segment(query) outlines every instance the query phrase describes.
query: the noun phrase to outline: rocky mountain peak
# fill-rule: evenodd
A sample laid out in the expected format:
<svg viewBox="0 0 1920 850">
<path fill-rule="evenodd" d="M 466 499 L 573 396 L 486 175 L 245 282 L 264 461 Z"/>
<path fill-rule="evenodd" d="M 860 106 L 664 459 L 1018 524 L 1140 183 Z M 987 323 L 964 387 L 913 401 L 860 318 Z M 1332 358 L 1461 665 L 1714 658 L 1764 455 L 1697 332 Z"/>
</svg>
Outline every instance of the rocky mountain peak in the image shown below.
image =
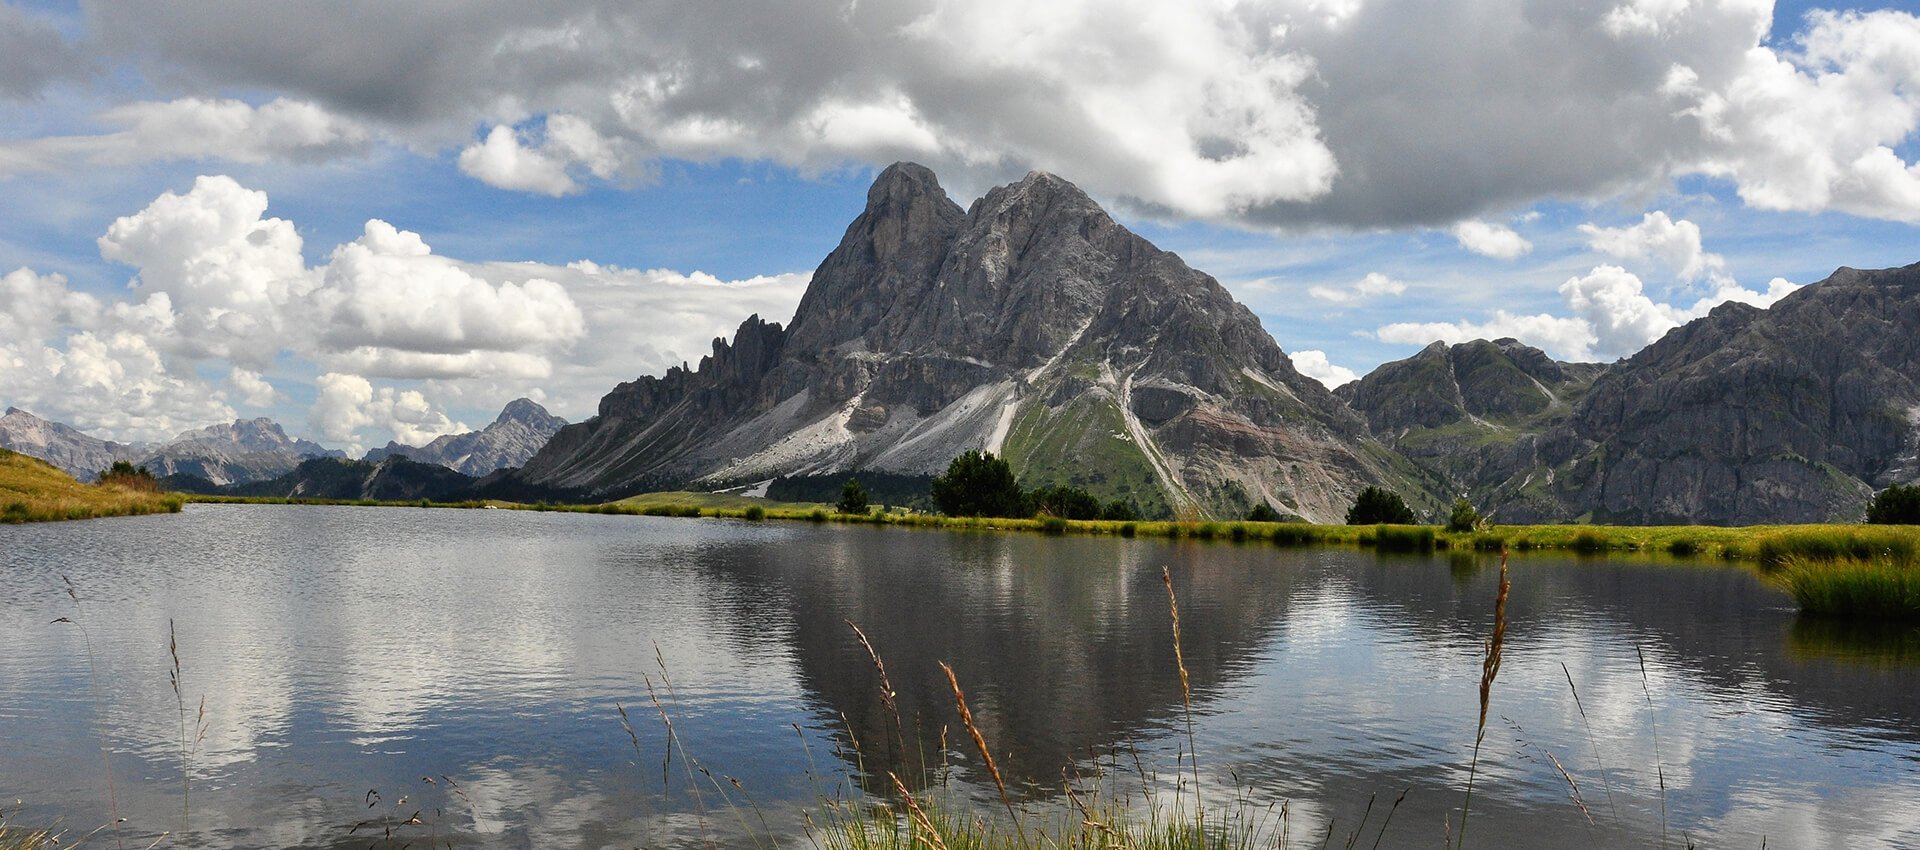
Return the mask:
<svg viewBox="0 0 1920 850">
<path fill-rule="evenodd" d="M 505 405 L 493 424 L 516 423 L 535 428 L 548 428 L 552 431 L 565 424 L 565 420 L 552 415 L 546 408 L 530 399 L 522 397 L 514 400 Z"/>
</svg>

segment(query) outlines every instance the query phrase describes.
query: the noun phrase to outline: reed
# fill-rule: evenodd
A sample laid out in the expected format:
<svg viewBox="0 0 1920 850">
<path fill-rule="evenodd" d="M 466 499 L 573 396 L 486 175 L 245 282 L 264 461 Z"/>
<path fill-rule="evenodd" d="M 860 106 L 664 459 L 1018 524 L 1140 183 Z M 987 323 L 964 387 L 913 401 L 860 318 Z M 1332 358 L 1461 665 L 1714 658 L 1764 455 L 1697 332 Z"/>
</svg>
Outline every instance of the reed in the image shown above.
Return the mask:
<svg viewBox="0 0 1920 850">
<path fill-rule="evenodd" d="M 1888 622 L 1920 622 L 1920 564 L 1886 555 L 1862 559 L 1825 560 L 1801 554 L 1785 555 L 1777 569 L 1781 581 L 1806 614 L 1819 617 Z"/>
<path fill-rule="evenodd" d="M 1508 571 L 1507 556 L 1503 552 L 1500 567 L 1499 580 L 1495 603 L 1494 629 L 1486 644 L 1479 687 L 1479 713 L 1465 794 L 1459 824 L 1456 847 L 1464 847 L 1467 831 L 1467 823 L 1481 748 L 1484 741 L 1492 687 L 1500 669 L 1507 625 L 1506 608 L 1511 586 Z"/>
</svg>

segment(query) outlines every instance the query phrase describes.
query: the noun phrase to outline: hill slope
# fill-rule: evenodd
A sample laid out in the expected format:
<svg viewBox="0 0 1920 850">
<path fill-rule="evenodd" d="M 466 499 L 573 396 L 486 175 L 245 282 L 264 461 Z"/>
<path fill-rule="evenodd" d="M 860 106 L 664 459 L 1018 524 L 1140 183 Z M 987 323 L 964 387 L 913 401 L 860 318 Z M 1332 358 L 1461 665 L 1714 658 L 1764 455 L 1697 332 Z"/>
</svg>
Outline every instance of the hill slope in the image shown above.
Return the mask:
<svg viewBox="0 0 1920 850">
<path fill-rule="evenodd" d="M 83 484 L 48 462 L 5 449 L 0 449 L 0 523 L 78 519 L 180 511 L 183 500 L 177 496 L 111 485 Z"/>
</svg>

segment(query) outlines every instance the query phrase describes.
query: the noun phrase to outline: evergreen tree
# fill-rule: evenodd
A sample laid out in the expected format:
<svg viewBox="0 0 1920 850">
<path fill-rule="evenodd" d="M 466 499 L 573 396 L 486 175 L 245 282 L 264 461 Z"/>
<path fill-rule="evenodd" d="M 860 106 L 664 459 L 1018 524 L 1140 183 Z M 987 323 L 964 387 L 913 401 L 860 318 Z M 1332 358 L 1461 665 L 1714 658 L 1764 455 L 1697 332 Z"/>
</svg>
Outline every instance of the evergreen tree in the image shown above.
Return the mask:
<svg viewBox="0 0 1920 850">
<path fill-rule="evenodd" d="M 1033 514 L 1027 495 L 1019 486 L 1009 463 L 991 453 L 969 450 L 954 459 L 944 474 L 935 478 L 932 485 L 932 496 L 940 511 L 950 516 L 1025 517 Z"/>
<path fill-rule="evenodd" d="M 849 478 L 843 486 L 840 499 L 837 505 L 837 510 L 843 514 L 864 515 L 869 512 L 869 496 L 863 485 L 855 478 Z"/>
<path fill-rule="evenodd" d="M 1361 491 L 1346 518 L 1347 525 L 1404 524 L 1409 525 L 1417 522 L 1414 514 L 1399 495 L 1383 488 L 1368 486 Z"/>
<path fill-rule="evenodd" d="M 1255 505 L 1247 514 L 1246 520 L 1253 522 L 1281 522 L 1282 518 L 1278 511 L 1264 501 Z"/>
<path fill-rule="evenodd" d="M 1481 525 L 1482 517 L 1470 502 L 1464 496 L 1455 500 L 1450 513 L 1447 525 L 1449 531 L 1459 533 L 1474 531 Z"/>
<path fill-rule="evenodd" d="M 1920 524 L 1920 485 L 1893 485 L 1877 494 L 1869 505 L 1866 521 L 1872 524 Z"/>
</svg>

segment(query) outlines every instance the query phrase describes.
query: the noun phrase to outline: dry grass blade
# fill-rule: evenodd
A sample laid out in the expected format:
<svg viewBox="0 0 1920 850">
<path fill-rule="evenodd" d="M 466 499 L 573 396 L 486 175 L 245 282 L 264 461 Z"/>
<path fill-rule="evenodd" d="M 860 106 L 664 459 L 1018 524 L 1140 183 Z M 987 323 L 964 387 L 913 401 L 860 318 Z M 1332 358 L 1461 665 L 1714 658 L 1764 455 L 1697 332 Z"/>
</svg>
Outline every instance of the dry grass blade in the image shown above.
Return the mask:
<svg viewBox="0 0 1920 850">
<path fill-rule="evenodd" d="M 1479 692 L 1479 714 L 1457 843 L 1451 846 L 1464 847 L 1467 830 L 1467 819 L 1477 772 L 1478 759 L 1484 740 L 1492 686 L 1499 672 L 1507 624 L 1506 608 L 1511 586 L 1508 569 L 1508 553 L 1503 550 L 1501 556 L 1498 587 L 1495 604 L 1495 621 L 1491 638 L 1487 641 Z"/>
<path fill-rule="evenodd" d="M 1662 822 L 1661 847 L 1665 847 L 1668 842 L 1668 827 L 1667 792 L 1654 708 L 1651 697 L 1645 659 L 1643 650 L 1636 646 L 1636 651 L 1648 713 L 1648 718 L 1656 762 L 1656 772 L 1660 794 Z"/>
<path fill-rule="evenodd" d="M 966 700 L 965 695 L 951 667 L 946 662 L 938 662 L 947 678 L 954 696 L 958 713 L 984 763 L 1015 826 L 1021 837 L 1022 844 L 1026 843 L 1025 832 L 1020 819 L 1013 805 L 1002 774 L 983 736 L 975 722 Z"/>
<path fill-rule="evenodd" d="M 1193 776 L 1196 819 L 1204 835 L 1205 810 L 1201 800 L 1200 780 L 1195 743 L 1189 672 L 1184 662 L 1184 653 L 1181 639 L 1180 614 L 1169 568 L 1163 565 L 1162 578 L 1169 602 L 1175 658 L 1182 690 L 1184 713 L 1188 742 L 1188 755 Z"/>
<path fill-rule="evenodd" d="M 1608 769 L 1590 722 L 1567 665 L 1562 661 L 1562 669 L 1582 720 L 1599 768 L 1610 811 L 1616 827 L 1619 823 L 1619 815 L 1611 789 Z"/>
<path fill-rule="evenodd" d="M 933 822 L 898 777 L 890 771 L 888 776 L 908 810 L 910 818 L 916 826 L 916 838 L 933 850 L 948 850 Z"/>
<path fill-rule="evenodd" d="M 883 661 L 862 629 L 850 619 L 842 619 L 852 631 L 869 656 L 878 676 L 881 703 L 891 716 L 894 722 L 896 734 L 896 754 L 904 761 L 906 750 L 903 725 L 896 701 L 896 692 L 892 685 Z"/>
<path fill-rule="evenodd" d="M 1570 798 L 1582 814 L 1592 826 L 1595 822 L 1589 809 L 1584 802 L 1577 782 L 1552 753 L 1544 750 L 1542 751 L 1553 766 L 1560 774 L 1568 785 L 1570 790 Z"/>
</svg>

